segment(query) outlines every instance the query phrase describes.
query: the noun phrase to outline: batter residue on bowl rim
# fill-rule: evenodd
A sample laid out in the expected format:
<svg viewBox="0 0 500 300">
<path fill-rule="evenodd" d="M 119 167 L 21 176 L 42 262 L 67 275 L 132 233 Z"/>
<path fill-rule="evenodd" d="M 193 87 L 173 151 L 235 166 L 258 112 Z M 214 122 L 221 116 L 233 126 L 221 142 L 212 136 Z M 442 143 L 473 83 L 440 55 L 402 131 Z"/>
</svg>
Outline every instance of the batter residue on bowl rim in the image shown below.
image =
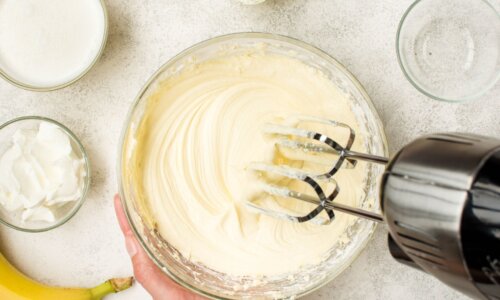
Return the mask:
<svg viewBox="0 0 500 300">
<path fill-rule="evenodd" d="M 262 176 L 245 168 L 252 162 L 275 162 L 284 157 L 260 128 L 266 123 L 289 122 L 295 115 L 308 115 L 341 121 L 350 125 L 357 131 L 358 126 L 347 97 L 321 72 L 297 60 L 288 57 L 257 52 L 217 58 L 186 67 L 178 74 L 165 79 L 149 97 L 143 119 L 134 138 L 136 145 L 129 170 L 140 199 L 147 203 L 162 237 L 192 261 L 217 271 L 236 276 L 270 276 L 298 271 L 302 266 L 320 264 L 356 218 L 338 212 L 332 225 L 296 224 L 253 213 L 245 205 L 246 201 L 260 197 L 265 205 L 276 206 L 278 202 L 282 209 L 301 210 L 299 201 L 277 201 L 262 194 L 261 184 Z M 363 187 L 367 174 L 367 166 L 361 162 L 355 169 L 342 169 L 335 177 L 342 189 L 336 201 L 355 206 L 365 198 Z M 363 151 L 364 139 L 359 135 L 352 149 Z"/>
</svg>

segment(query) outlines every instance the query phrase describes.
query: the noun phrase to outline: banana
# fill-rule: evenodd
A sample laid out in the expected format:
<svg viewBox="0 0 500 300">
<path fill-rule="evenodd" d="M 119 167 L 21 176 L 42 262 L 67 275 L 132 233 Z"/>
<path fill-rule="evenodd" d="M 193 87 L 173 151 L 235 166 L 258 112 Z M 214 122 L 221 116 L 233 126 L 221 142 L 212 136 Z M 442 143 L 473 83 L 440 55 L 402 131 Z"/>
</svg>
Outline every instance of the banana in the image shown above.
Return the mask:
<svg viewBox="0 0 500 300">
<path fill-rule="evenodd" d="M 0 299 L 5 300 L 99 300 L 108 294 L 119 292 L 128 288 L 132 285 L 133 277 L 111 279 L 93 288 L 86 289 L 84 288 L 61 288 L 48 286 L 37 282 L 29 278 L 22 273 L 9 263 L 7 259 L 0 253 Z"/>
</svg>

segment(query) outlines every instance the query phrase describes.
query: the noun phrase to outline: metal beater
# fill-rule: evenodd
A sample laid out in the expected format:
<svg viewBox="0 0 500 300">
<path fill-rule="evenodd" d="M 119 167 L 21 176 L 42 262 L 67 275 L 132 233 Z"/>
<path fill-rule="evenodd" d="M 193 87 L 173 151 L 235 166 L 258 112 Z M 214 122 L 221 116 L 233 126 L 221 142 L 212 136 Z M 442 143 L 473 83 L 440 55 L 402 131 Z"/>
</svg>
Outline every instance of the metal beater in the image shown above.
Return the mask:
<svg viewBox="0 0 500 300">
<path fill-rule="evenodd" d="M 343 129 L 347 132 L 347 141 L 342 145 L 324 134 L 304 129 L 274 124 L 267 124 L 263 129 L 264 133 L 281 137 L 276 140 L 276 145 L 310 153 L 327 153 L 336 154 L 338 157 L 327 172 L 320 174 L 311 174 L 302 170 L 285 166 L 280 166 L 257 162 L 249 164 L 249 169 L 260 172 L 271 173 L 296 180 L 301 180 L 310 186 L 314 191 L 316 195 L 308 195 L 279 186 L 268 184 L 263 184 L 263 190 L 269 194 L 281 197 L 289 197 L 309 203 L 318 205 L 315 209 L 303 216 L 293 216 L 289 214 L 264 208 L 252 202 L 246 203 L 250 208 L 264 214 L 274 217 L 296 222 L 305 222 L 310 221 L 320 224 L 330 224 L 335 217 L 334 210 L 341 211 L 378 222 L 383 222 L 382 216 L 373 212 L 347 206 L 340 203 L 335 203 L 334 200 L 340 192 L 340 188 L 332 177 L 345 165 L 349 168 L 354 168 L 358 160 L 385 165 L 389 162 L 388 158 L 352 151 L 351 148 L 355 139 L 355 131 L 348 125 L 340 122 L 307 116 L 300 116 L 295 119 L 300 122 L 312 122 Z M 335 187 L 331 193 L 326 195 L 319 182 L 326 181 L 334 183 Z M 326 212 L 328 218 L 315 219 L 322 211 Z M 320 143 L 303 142 L 303 139 L 311 139 Z"/>
<path fill-rule="evenodd" d="M 313 153 L 332 152 L 338 157 L 328 172 L 321 174 L 312 174 L 296 168 L 258 163 L 251 164 L 250 168 L 256 171 L 276 174 L 292 180 L 300 180 L 314 189 L 316 195 L 306 195 L 278 185 L 264 184 L 264 189 L 267 194 L 296 199 L 317 205 L 314 210 L 303 216 L 295 216 L 279 211 L 273 211 L 249 202 L 248 206 L 264 214 L 297 222 L 311 221 L 322 224 L 331 222 L 335 216 L 334 211 L 341 211 L 374 221 L 385 222 L 389 230 L 388 248 L 393 257 L 403 263 L 433 275 L 445 283 L 474 298 L 498 300 L 500 296 L 500 140 L 471 134 L 455 133 L 435 134 L 417 139 L 400 150 L 392 159 L 355 152 L 351 150 L 356 134 L 347 124 L 304 116 L 304 120 L 342 128 L 349 132 L 347 142 L 343 145 L 323 134 L 302 129 L 271 124 L 265 127 L 265 133 L 281 137 L 276 143 L 281 147 L 299 149 Z M 387 164 L 380 188 L 380 200 L 382 215 L 372 212 L 346 206 L 334 201 L 340 190 L 333 177 L 342 166 L 352 168 L 358 160 L 382 164 Z M 334 191 L 326 195 L 321 186 L 322 181 L 335 185 Z M 318 215 L 324 211 L 329 218 L 319 220 Z"/>
</svg>

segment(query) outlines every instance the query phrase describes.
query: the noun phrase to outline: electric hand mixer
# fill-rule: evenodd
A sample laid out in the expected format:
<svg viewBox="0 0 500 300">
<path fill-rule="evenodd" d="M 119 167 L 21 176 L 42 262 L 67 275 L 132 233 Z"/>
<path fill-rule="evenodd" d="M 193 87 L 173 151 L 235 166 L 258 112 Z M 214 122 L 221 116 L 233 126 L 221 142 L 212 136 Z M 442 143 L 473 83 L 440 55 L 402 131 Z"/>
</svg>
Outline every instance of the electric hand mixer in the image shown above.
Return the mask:
<svg viewBox="0 0 500 300">
<path fill-rule="evenodd" d="M 337 159 L 325 174 L 310 174 L 300 169 L 284 166 L 255 163 L 249 167 L 256 171 L 272 173 L 304 182 L 314 190 L 316 195 L 309 195 L 275 185 L 266 184 L 264 189 L 268 194 L 296 199 L 317 205 L 315 209 L 303 216 L 295 216 L 261 207 L 254 203 L 247 204 L 264 214 L 297 222 L 315 221 L 319 223 L 329 223 L 334 219 L 335 211 L 341 211 L 374 221 L 385 222 L 389 230 L 389 251 L 396 260 L 434 275 L 443 282 L 472 297 L 484 299 L 500 299 L 500 140 L 471 134 L 436 134 L 420 138 L 404 147 L 392 159 L 351 151 L 356 133 L 347 124 L 304 116 L 304 120 L 342 128 L 348 131 L 348 141 L 343 145 L 321 133 L 293 127 L 269 124 L 265 129 L 266 133 L 282 137 L 276 142 L 280 147 L 300 149 L 309 153 L 328 152 L 337 154 Z M 320 181 L 335 182 L 333 177 L 342 166 L 354 167 L 358 160 L 387 165 L 380 187 L 380 199 L 383 216 L 372 212 L 343 205 L 334 201 L 340 190 L 337 185 L 327 196 L 321 186 Z M 321 212 L 329 217 L 325 220 L 317 221 Z"/>
</svg>

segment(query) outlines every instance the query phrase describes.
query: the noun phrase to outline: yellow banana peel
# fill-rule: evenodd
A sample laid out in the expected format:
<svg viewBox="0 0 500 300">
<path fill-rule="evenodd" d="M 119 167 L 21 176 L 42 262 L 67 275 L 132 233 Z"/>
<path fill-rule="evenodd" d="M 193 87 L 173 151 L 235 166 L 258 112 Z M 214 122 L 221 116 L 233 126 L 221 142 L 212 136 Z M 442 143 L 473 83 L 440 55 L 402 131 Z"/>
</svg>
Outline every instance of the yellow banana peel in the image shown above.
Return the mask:
<svg viewBox="0 0 500 300">
<path fill-rule="evenodd" d="M 111 279 L 93 288 L 65 288 L 53 287 L 42 284 L 26 276 L 9 263 L 9 262 L 0 252 L 0 299 L 3 300 L 89 300 L 99 300 L 111 293 L 119 292 L 128 288 L 132 285 L 133 277 L 123 278 L 117 278 Z"/>
</svg>

